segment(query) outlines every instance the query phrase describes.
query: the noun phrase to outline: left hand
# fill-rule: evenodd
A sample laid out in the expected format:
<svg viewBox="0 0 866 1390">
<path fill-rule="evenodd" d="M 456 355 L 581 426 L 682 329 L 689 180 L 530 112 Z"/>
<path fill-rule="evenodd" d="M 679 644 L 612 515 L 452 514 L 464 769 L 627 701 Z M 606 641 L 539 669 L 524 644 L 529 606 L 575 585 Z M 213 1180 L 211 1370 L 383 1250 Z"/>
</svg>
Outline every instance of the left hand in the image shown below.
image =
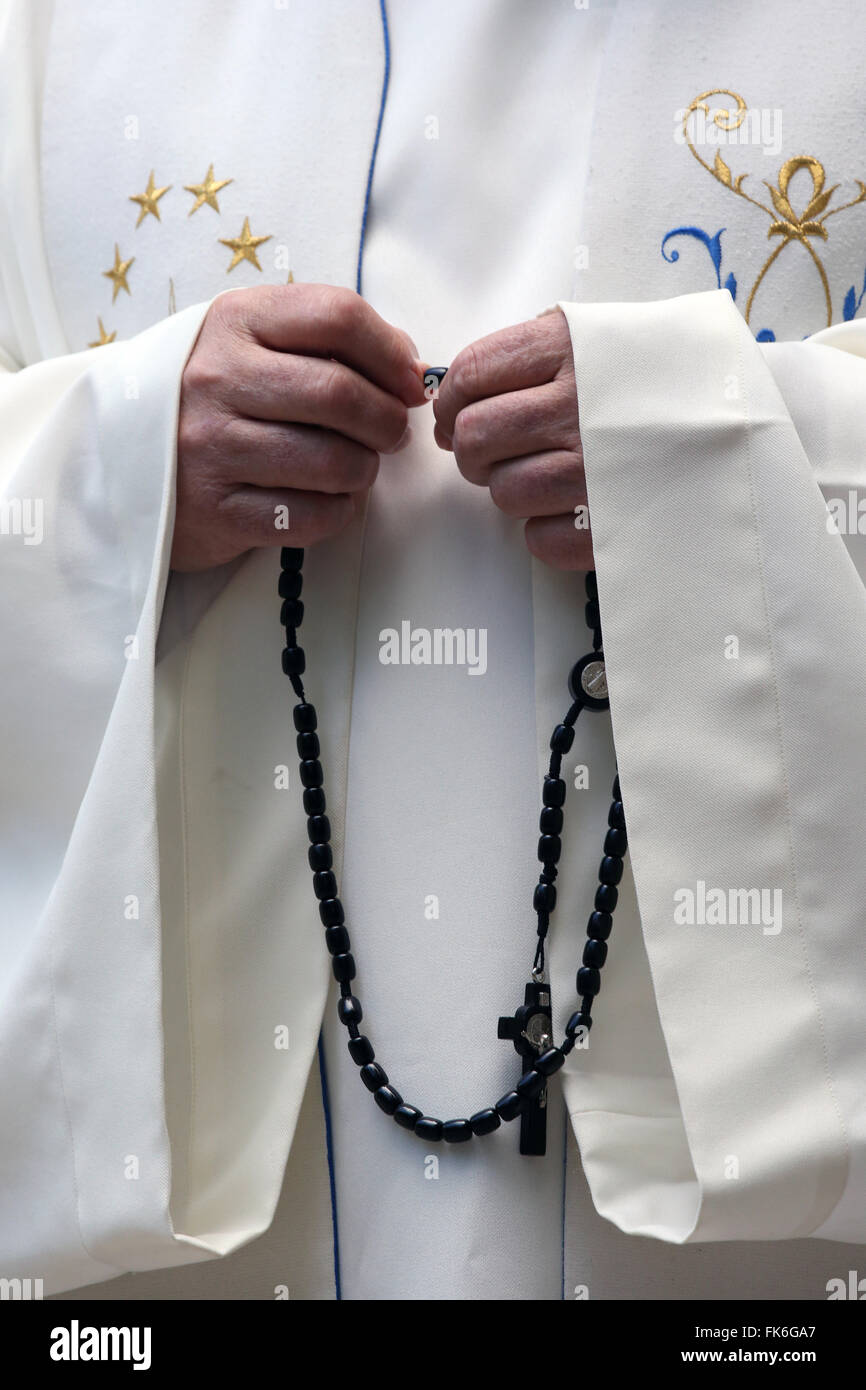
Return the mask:
<svg viewBox="0 0 866 1390">
<path fill-rule="evenodd" d="M 496 332 L 463 349 L 451 365 L 434 401 L 435 439 L 441 448 L 453 451 L 460 471 L 468 481 L 489 488 L 493 502 L 510 517 L 527 518 L 524 533 L 529 552 L 556 569 L 585 571 L 593 567 L 591 534 L 585 523 L 587 502 L 572 348 L 567 321 L 559 308 L 534 319 Z"/>
</svg>

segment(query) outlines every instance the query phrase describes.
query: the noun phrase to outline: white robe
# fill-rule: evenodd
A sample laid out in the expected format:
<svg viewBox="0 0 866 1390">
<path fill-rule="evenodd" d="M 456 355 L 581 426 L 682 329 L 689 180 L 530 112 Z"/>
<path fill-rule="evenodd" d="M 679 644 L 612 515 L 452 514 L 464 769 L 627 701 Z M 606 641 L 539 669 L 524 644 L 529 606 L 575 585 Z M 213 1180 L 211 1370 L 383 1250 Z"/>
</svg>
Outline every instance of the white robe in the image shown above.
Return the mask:
<svg viewBox="0 0 866 1390">
<path fill-rule="evenodd" d="M 290 1156 L 278 1223 L 274 1282 L 293 1296 L 334 1296 L 327 1175 L 313 1057 L 329 990 L 297 794 L 274 789 L 274 767 L 292 758 L 288 692 L 276 661 L 275 554 L 259 553 L 213 577 L 166 581 L 172 516 L 173 436 L 180 371 L 229 257 L 215 237 L 236 235 L 244 215 L 287 251 L 297 278 L 351 284 L 383 67 L 378 8 L 293 6 L 256 21 L 236 5 L 167 7 L 159 25 L 133 5 L 88 15 L 4 5 L 3 126 L 22 132 L 4 156 L 0 258 L 4 290 L 3 469 L 12 497 L 45 499 L 46 537 L 41 547 L 2 537 L 5 747 L 2 1077 L 2 1266 L 56 1290 L 232 1251 L 270 1226 Z M 617 749 L 632 847 L 590 1049 L 572 1056 L 561 1080 L 596 1209 L 622 1229 L 672 1242 L 823 1237 L 864 1242 L 860 935 L 863 823 L 856 796 L 864 754 L 855 705 L 864 688 L 863 599 L 851 539 L 828 534 L 820 491 L 861 484 L 862 328 L 852 322 L 812 341 L 757 345 L 723 290 L 701 296 L 707 266 L 661 259 L 674 193 L 703 181 L 747 246 L 750 216 L 673 141 L 657 155 L 670 187 L 640 189 L 641 152 L 614 148 L 615 114 L 641 90 L 706 91 L 701 62 L 665 77 L 664 36 L 698 51 L 686 6 L 664 5 L 665 27 L 625 12 L 543 10 L 506 25 L 493 6 L 477 4 L 469 20 L 438 6 L 441 81 L 402 111 L 415 18 L 404 4 L 392 18 L 394 86 L 376 166 L 363 286 L 374 304 L 444 362 L 470 338 L 562 300 L 572 329 Z M 430 1106 L 475 1108 L 517 1061 L 494 1036 L 495 1013 L 518 1003 L 528 936 L 536 794 L 569 663 L 586 646 L 578 582 L 525 559 L 519 536 L 422 440 L 385 467 L 365 522 L 375 540 L 406 486 L 405 508 L 457 505 L 461 526 L 487 526 L 491 576 L 476 625 L 501 644 L 528 630 L 531 577 L 537 776 L 522 740 L 532 708 L 525 670 L 507 687 L 448 672 L 483 773 L 475 787 L 461 743 L 459 784 L 422 803 L 427 756 L 447 775 L 451 749 L 436 746 L 437 684 L 412 683 L 419 706 L 386 740 L 418 820 L 367 861 L 394 821 L 371 736 L 387 668 L 361 682 L 389 564 L 408 600 L 430 587 L 429 614 L 469 611 L 454 576 L 412 562 L 436 551 L 438 519 L 362 561 L 363 522 L 307 555 L 305 646 L 320 719 L 338 866 L 341 858 L 374 1040 L 406 1095 L 419 1064 L 448 1080 Z M 570 1170 L 563 1250 L 551 1244 L 551 1213 L 561 1198 L 548 1170 L 538 1209 L 547 1223 L 521 1290 L 480 1222 L 477 1260 L 455 1256 L 460 1296 L 556 1297 L 551 1281 L 609 1294 L 625 1259 L 624 1297 L 663 1267 L 671 1289 L 688 1285 L 653 1246 L 595 1225 Z M 552 956 L 557 1033 L 568 1016 L 614 758 L 605 720 L 583 720 L 574 753 L 592 769 L 590 790 L 572 794 Z M 478 135 L 537 49 L 573 73 L 568 21 L 607 46 L 586 209 L 580 108 L 545 136 L 549 181 L 534 142 L 556 103 L 542 82 L 510 138 Z M 445 803 L 458 830 L 437 873 L 457 899 L 422 960 L 401 940 L 393 969 L 381 954 L 399 929 L 401 872 L 420 909 L 423 840 L 440 826 Z M 786 909 L 783 931 L 674 925 L 673 893 L 699 880 L 726 887 L 780 886 Z M 152 167 L 175 189 L 216 159 L 222 206 L 134 227 L 129 203 Z M 388 1296 L 375 1229 L 338 1147 L 335 1174 L 354 1223 L 355 1296 Z M 339 1053 L 329 1071 L 376 1145 L 407 1143 L 423 1203 L 446 1188 L 423 1180 L 419 1145 L 386 1124 Z M 787 1276 L 788 1256 L 756 1254 L 756 1290 L 819 1296 L 842 1256 L 814 1245 L 805 1276 Z M 512 1128 L 474 1155 L 442 1150 L 465 1185 L 452 1204 L 493 1192 L 483 1156 L 517 1143 Z M 117 239 L 139 258 L 140 292 L 110 305 L 102 273 Z M 394 1272 L 414 1297 L 447 1297 L 447 1266 L 434 1284 L 410 1262 Z M 758 41 L 717 57 L 754 84 L 762 69 Z M 190 1296 L 209 1285 L 180 1270 L 147 1286 Z M 97 313 L 127 341 L 82 353 Z M 844 152 L 843 117 L 820 131 L 829 168 Z M 793 340 L 810 330 L 788 298 L 775 324 Z M 487 963 L 500 934 L 492 883 L 503 896 L 509 952 Z M 717 1247 L 709 1291 L 721 1292 L 733 1263 Z M 244 110 L 276 125 L 251 149 Z M 455 981 L 455 951 L 474 928 L 473 958 Z M 322 99 L 322 73 L 341 72 L 341 101 Z M 643 221 L 624 223 L 623 187 L 641 202 Z M 516 214 L 507 176 L 536 188 Z M 401 769 L 410 729 L 431 743 Z M 15 65 L 23 25 L 31 25 L 30 66 Z M 571 269 L 574 243 L 590 247 L 589 273 Z M 493 735 L 505 700 L 514 748 Z M 525 616 L 510 620 L 500 564 Z M 501 1161 L 512 1183 L 527 1182 L 512 1150 Z M 637 254 L 625 237 L 661 218 Z M 424 141 L 424 120 L 439 107 L 439 141 Z M 162 320 L 171 275 L 182 311 Z M 513 793 L 508 819 L 484 809 Z M 115 120 L 93 120 L 93 90 Z M 724 660 L 727 636 L 740 637 L 739 660 Z M 730 4 L 739 32 L 757 21 Z M 87 184 L 96 140 L 100 180 Z M 213 93 L 234 91 L 231 116 Z M 240 284 L 264 278 L 244 263 Z M 265 278 L 286 279 L 275 257 Z"/>
</svg>

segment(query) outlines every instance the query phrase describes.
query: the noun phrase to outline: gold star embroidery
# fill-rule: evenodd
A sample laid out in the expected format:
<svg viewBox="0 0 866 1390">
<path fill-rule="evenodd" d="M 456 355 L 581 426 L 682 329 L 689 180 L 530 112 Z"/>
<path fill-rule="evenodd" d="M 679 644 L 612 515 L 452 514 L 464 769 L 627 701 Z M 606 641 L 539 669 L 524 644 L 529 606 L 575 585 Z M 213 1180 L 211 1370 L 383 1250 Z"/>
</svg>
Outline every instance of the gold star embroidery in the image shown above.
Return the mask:
<svg viewBox="0 0 866 1390">
<path fill-rule="evenodd" d="M 204 179 L 199 185 L 184 185 L 185 190 L 195 195 L 195 201 L 189 212 L 190 216 L 205 203 L 219 213 L 220 211 L 217 200 L 216 195 L 221 189 L 230 184 L 234 180 L 228 179 L 218 181 L 214 179 L 213 164 L 210 164 Z"/>
<path fill-rule="evenodd" d="M 115 262 L 113 268 L 101 273 L 111 280 L 113 285 L 112 302 L 113 304 L 121 288 L 131 294 L 127 281 L 127 274 L 135 258 L 131 258 L 125 261 L 121 259 L 118 245 L 115 243 Z"/>
<path fill-rule="evenodd" d="M 158 202 L 172 186 L 156 187 L 154 181 L 154 173 L 152 169 L 145 192 L 140 195 L 130 195 L 130 200 L 136 202 L 140 207 L 139 215 L 136 224 L 136 229 L 148 214 L 154 215 L 157 220 L 161 220 L 158 206 Z"/>
<path fill-rule="evenodd" d="M 238 265 L 242 260 L 246 260 L 261 272 L 262 268 L 255 251 L 257 247 L 268 240 L 273 239 L 269 236 L 253 237 L 250 230 L 248 216 L 244 221 L 243 227 L 240 237 L 228 239 L 219 239 L 220 243 L 225 245 L 234 252 L 232 261 L 227 269 L 227 274 Z"/>
<path fill-rule="evenodd" d="M 98 318 L 99 334 L 99 338 L 95 341 L 88 344 L 88 348 L 93 348 L 113 342 L 116 336 L 116 330 L 111 332 L 110 334 L 106 332 L 101 318 Z"/>
</svg>

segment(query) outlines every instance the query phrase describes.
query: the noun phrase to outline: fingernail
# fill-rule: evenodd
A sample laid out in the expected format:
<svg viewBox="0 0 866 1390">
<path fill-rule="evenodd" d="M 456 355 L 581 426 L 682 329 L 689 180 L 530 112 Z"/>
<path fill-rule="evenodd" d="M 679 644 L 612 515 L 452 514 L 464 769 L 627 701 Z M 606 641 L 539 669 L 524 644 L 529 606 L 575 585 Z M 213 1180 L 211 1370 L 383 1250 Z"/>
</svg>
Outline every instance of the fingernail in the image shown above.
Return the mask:
<svg viewBox="0 0 866 1390">
<path fill-rule="evenodd" d="M 408 424 L 400 440 L 392 452 L 396 453 L 406 448 L 411 442 L 413 435 L 412 426 Z"/>
</svg>

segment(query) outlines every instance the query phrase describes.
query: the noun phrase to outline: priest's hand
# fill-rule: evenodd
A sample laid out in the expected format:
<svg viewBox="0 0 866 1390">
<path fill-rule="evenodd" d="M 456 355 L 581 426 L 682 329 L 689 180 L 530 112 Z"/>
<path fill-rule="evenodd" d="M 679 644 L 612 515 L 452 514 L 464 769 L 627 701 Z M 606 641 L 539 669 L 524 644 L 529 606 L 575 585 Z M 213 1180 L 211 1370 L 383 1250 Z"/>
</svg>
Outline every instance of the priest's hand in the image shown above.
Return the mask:
<svg viewBox="0 0 866 1390">
<path fill-rule="evenodd" d="M 304 547 L 340 531 L 348 524 L 375 479 L 381 453 L 393 453 L 409 442 L 408 409 L 425 401 L 420 365 L 409 337 L 382 319 L 360 296 L 346 289 L 324 285 L 260 286 L 219 296 L 210 307 L 182 377 L 178 434 L 177 508 L 171 562 L 177 570 L 199 570 L 228 561 L 251 548 L 280 545 Z M 277 527 L 288 507 L 289 529 Z"/>
<path fill-rule="evenodd" d="M 489 488 L 493 502 L 510 517 L 526 518 L 525 539 L 531 553 L 556 569 L 587 570 L 593 567 L 591 535 L 587 527 L 586 495 L 573 358 L 568 324 L 561 310 L 557 309 L 479 340 L 460 352 L 448 370 L 434 402 L 436 443 L 453 452 L 461 472 L 468 481 Z"/>
</svg>

